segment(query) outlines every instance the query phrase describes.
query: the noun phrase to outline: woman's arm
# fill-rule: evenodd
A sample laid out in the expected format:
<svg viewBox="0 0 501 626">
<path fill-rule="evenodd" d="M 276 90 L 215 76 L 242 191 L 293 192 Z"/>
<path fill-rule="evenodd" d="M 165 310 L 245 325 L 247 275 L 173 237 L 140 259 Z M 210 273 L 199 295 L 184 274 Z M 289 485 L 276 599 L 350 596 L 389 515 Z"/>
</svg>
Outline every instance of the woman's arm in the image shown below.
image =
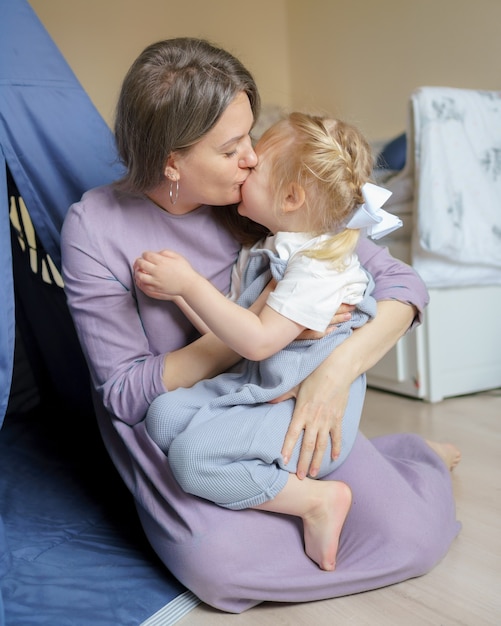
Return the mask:
<svg viewBox="0 0 501 626">
<path fill-rule="evenodd" d="M 330 437 L 332 444 L 332 453 L 334 458 L 339 455 L 342 418 L 347 404 L 350 385 L 359 375 L 367 371 L 385 355 L 408 329 L 419 323 L 423 311 L 428 302 L 428 295 L 425 285 L 417 273 L 409 266 L 391 256 L 386 249 L 363 238 L 359 243 L 358 252 L 361 262 L 374 278 L 376 285 L 373 295 L 378 301 L 378 311 L 375 319 L 358 329 L 345 341 L 335 349 L 331 356 L 296 389 L 292 390 L 287 397 L 296 397 L 296 406 L 282 451 L 285 458 L 289 458 L 300 434 L 304 430 L 303 442 L 297 472 L 299 477 L 304 477 L 309 473 L 315 477 Z M 285 400 L 285 395 L 276 401 Z"/>
</svg>

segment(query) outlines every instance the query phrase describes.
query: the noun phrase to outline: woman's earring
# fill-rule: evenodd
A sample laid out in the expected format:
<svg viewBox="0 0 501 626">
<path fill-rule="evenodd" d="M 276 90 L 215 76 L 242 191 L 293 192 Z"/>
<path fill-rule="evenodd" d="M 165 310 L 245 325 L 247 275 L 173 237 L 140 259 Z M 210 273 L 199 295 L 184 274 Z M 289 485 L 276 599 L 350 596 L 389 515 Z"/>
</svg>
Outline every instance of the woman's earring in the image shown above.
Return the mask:
<svg viewBox="0 0 501 626">
<path fill-rule="evenodd" d="M 170 182 L 169 193 L 169 197 L 172 205 L 176 205 L 179 195 L 179 181 L 177 178 L 175 181 L 175 190 L 173 187 L 174 182 L 172 179 Z"/>
</svg>

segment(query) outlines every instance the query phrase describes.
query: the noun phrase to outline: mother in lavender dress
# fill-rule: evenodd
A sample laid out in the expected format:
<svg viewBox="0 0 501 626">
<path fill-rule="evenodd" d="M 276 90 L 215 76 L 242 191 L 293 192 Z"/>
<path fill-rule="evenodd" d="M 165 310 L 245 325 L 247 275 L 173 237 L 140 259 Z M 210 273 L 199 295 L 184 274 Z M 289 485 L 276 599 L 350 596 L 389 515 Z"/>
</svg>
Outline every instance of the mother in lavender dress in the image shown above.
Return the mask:
<svg viewBox="0 0 501 626">
<path fill-rule="evenodd" d="M 397 434 L 369 440 L 359 432 L 349 456 L 328 478 L 345 481 L 353 492 L 353 503 L 341 535 L 335 571 L 322 571 L 304 552 L 300 520 L 255 510 L 231 511 L 183 492 L 171 474 L 167 456 L 148 438 L 143 419 L 152 400 L 170 390 L 214 375 L 237 360 L 229 353 L 226 364 L 211 362 L 211 335 L 200 338 L 176 302 L 152 300 L 135 288 L 132 265 L 144 250 L 174 249 L 187 257 L 194 267 L 225 293 L 229 291 L 231 271 L 244 234 L 230 205 L 240 202 L 240 187 L 257 161 L 249 135 L 259 111 L 259 96 L 253 78 L 234 56 L 201 40 L 181 38 L 152 44 L 136 59 L 125 79 L 118 103 L 115 133 L 118 151 L 127 171 L 122 181 L 88 191 L 68 212 L 62 231 L 63 274 L 69 306 L 91 372 L 97 418 L 106 448 L 135 501 L 138 514 L 151 545 L 169 570 L 204 602 L 227 612 L 240 613 L 263 601 L 298 602 L 326 599 L 374 589 L 425 574 L 445 556 L 458 530 L 448 464 L 419 435 Z M 428 297 L 423 283 L 411 268 L 391 257 L 385 249 L 363 238 L 357 249 L 362 264 L 374 277 L 377 318 L 353 333 L 300 387 L 291 421 L 292 429 L 304 430 L 304 440 L 321 445 L 326 434 L 337 431 L 352 383 L 389 350 L 403 333 L 419 322 Z M 254 238 L 247 223 L 246 238 Z"/>
</svg>

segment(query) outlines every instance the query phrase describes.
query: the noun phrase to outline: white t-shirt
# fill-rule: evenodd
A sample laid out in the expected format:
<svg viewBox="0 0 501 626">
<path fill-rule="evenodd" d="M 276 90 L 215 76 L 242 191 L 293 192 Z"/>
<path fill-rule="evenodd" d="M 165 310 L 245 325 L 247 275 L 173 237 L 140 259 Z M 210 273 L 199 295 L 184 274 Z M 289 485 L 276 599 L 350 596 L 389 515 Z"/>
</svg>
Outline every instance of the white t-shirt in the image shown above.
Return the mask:
<svg viewBox="0 0 501 626">
<path fill-rule="evenodd" d="M 267 249 L 272 251 L 287 262 L 285 274 L 267 300 L 268 305 L 282 315 L 309 329 L 324 332 L 341 303 L 354 304 L 360 303 L 368 283 L 368 276 L 359 263 L 357 255 L 353 254 L 345 260 L 345 270 L 334 269 L 328 262 L 311 258 L 301 253 L 302 250 L 310 248 L 329 237 L 329 235 L 314 237 L 306 233 L 279 232 L 255 243 L 252 248 L 243 247 L 233 269 L 230 298 L 236 300 L 240 294 L 241 277 L 248 262 L 251 250 Z"/>
</svg>

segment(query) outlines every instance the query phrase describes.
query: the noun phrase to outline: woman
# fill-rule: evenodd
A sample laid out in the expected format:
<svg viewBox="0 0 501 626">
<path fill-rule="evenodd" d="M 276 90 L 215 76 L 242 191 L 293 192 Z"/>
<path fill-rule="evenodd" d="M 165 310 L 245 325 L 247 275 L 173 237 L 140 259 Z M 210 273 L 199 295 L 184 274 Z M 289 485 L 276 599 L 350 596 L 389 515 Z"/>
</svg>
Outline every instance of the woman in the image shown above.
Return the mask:
<svg viewBox="0 0 501 626">
<path fill-rule="evenodd" d="M 396 435 L 369 442 L 360 433 L 347 460 L 329 478 L 347 482 L 353 491 L 353 503 L 341 536 L 335 572 L 322 571 L 304 554 L 301 529 L 295 519 L 253 510 L 227 511 L 207 501 L 185 494 L 172 476 L 167 458 L 148 436 L 143 420 L 150 403 L 161 394 L 215 375 L 239 360 L 229 348 L 222 362 L 215 363 L 211 353 L 220 343 L 211 333 L 200 338 L 176 302 L 152 300 L 134 286 L 133 262 L 146 249 L 174 248 L 221 291 L 228 293 L 231 268 L 241 245 L 231 233 L 240 231 L 232 204 L 240 202 L 240 188 L 257 162 L 249 134 L 259 111 L 259 96 L 251 74 L 231 55 L 203 41 L 183 38 L 152 44 L 137 58 L 125 78 L 118 103 L 115 133 L 119 153 L 126 167 L 126 176 L 118 184 L 91 190 L 70 208 L 62 232 L 63 273 L 68 301 L 93 379 L 97 417 L 106 447 L 134 498 L 148 540 L 171 572 L 206 603 L 230 612 L 241 612 L 264 600 L 309 601 L 372 589 L 425 573 L 443 557 L 458 530 L 447 463 L 416 435 Z M 376 286 L 373 295 L 379 302 L 376 319 L 355 332 L 297 389 L 285 395 L 296 396 L 296 407 L 282 452 L 288 458 L 300 433 L 304 431 L 297 476 L 315 475 L 330 436 L 334 456 L 338 456 L 340 420 L 348 400 L 350 384 L 384 354 L 410 326 L 427 301 L 426 288 L 412 270 L 364 239 L 357 248 L 361 262 L 373 275 Z"/>
</svg>

